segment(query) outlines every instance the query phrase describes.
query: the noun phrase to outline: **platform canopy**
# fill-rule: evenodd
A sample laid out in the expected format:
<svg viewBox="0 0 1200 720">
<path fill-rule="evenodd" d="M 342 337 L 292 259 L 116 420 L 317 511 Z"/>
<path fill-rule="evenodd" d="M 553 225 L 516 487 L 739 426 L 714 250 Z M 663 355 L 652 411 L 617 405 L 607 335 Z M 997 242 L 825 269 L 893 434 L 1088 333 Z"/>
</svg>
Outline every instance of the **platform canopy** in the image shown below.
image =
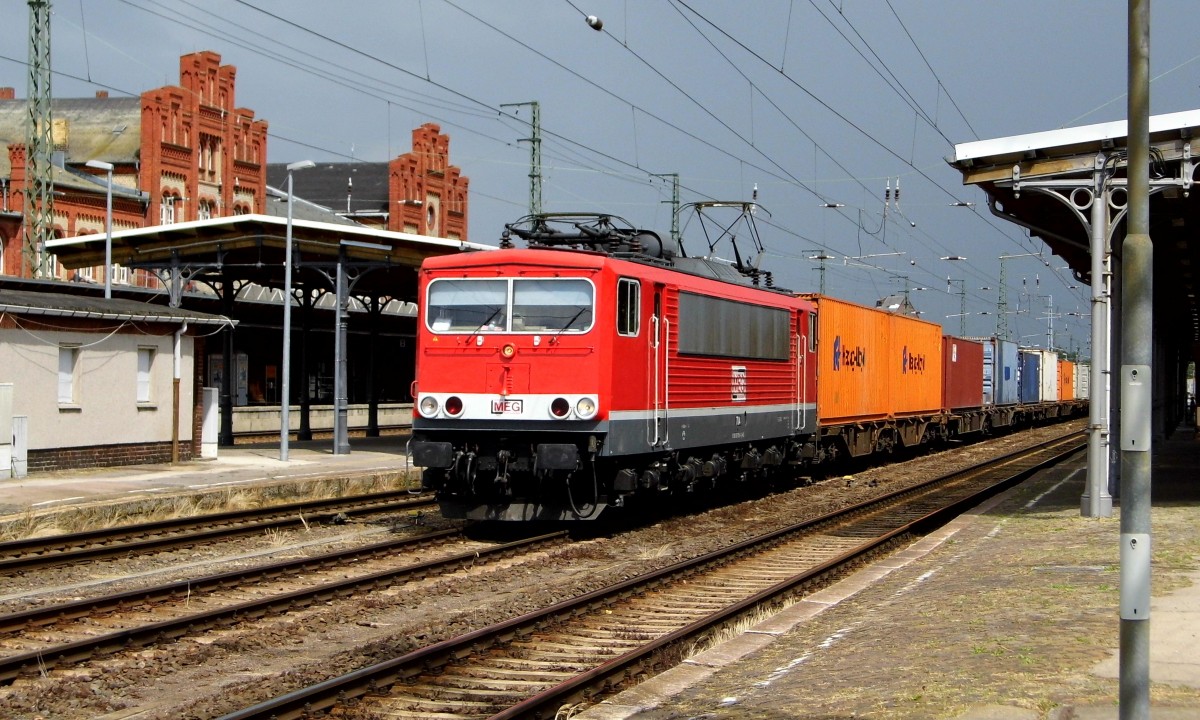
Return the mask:
<svg viewBox="0 0 1200 720">
<path fill-rule="evenodd" d="M 283 287 L 287 218 L 257 214 L 247 214 L 118 231 L 112 234 L 112 262 L 125 267 L 164 270 L 178 266 L 189 280 L 221 282 L 225 279 L 252 282 L 265 287 Z M 442 238 L 387 231 L 350 224 L 294 219 L 292 223 L 294 282 L 299 282 L 307 271 L 332 269 L 339 260 L 372 272 L 362 272 L 353 294 L 416 300 L 416 269 L 426 257 L 472 250 L 492 250 L 491 246 Z M 46 246 L 67 269 L 104 266 L 106 233 L 51 240 Z"/>
<path fill-rule="evenodd" d="M 986 193 L 991 212 L 1026 229 L 1066 261 L 1080 281 L 1090 283 L 1091 202 L 1093 189 L 1101 181 L 1109 191 L 1109 233 L 1116 259 L 1120 259 L 1120 242 L 1125 235 L 1127 128 L 1125 120 L 959 144 L 948 162 L 962 173 L 964 185 L 976 185 Z M 1150 233 L 1155 249 L 1154 282 L 1156 327 L 1169 328 L 1174 337 L 1200 341 L 1200 305 L 1196 297 L 1200 268 L 1200 242 L 1194 239 L 1200 227 L 1200 197 L 1192 192 L 1197 168 L 1190 139 L 1200 133 L 1200 109 L 1150 117 L 1151 168 Z"/>
</svg>

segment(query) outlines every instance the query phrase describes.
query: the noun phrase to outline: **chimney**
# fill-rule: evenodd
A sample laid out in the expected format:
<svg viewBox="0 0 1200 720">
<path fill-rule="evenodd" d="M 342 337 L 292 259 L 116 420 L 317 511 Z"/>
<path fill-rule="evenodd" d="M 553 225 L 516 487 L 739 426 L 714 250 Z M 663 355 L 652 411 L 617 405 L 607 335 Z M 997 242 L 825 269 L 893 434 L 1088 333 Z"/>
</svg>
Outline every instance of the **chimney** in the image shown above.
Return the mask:
<svg viewBox="0 0 1200 720">
<path fill-rule="evenodd" d="M 11 87 L 0 87 L 0 100 L 11 100 L 15 99 L 15 88 Z"/>
<path fill-rule="evenodd" d="M 106 99 L 110 96 L 107 90 L 97 90 L 95 93 L 95 97 L 98 99 Z"/>
</svg>

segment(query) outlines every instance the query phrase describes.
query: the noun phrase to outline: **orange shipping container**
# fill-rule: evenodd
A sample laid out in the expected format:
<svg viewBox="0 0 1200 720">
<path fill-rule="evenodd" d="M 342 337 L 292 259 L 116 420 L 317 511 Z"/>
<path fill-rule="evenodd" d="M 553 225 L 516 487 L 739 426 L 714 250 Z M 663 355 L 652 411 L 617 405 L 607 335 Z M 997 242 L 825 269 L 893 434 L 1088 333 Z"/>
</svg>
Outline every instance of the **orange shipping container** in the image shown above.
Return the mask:
<svg viewBox="0 0 1200 720">
<path fill-rule="evenodd" d="M 1074 373 L 1075 363 L 1060 359 L 1059 364 L 1058 397 L 1060 401 L 1070 400 L 1074 400 L 1076 396 L 1074 383 L 1075 371 Z"/>
<path fill-rule="evenodd" d="M 817 304 L 818 422 L 827 425 L 939 412 L 942 400 L 942 330 L 939 325 L 907 316 L 898 315 L 825 296 L 807 296 Z"/>
</svg>

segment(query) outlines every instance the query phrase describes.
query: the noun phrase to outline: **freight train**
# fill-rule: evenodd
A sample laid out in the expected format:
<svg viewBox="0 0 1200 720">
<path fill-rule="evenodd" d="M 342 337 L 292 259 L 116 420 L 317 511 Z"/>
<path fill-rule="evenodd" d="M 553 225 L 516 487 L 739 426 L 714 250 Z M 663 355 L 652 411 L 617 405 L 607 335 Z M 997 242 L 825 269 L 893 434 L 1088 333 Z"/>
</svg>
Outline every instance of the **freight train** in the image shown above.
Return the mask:
<svg viewBox="0 0 1200 720">
<path fill-rule="evenodd" d="M 810 474 L 844 458 L 861 458 L 1082 411 L 1087 401 L 1049 390 L 1060 376 L 1054 353 L 1023 355 L 1013 343 L 995 339 L 976 341 L 946 336 L 935 323 L 820 295 L 795 293 L 774 286 L 773 278 L 734 250 L 735 260 L 688 256 L 681 245 L 667 249 L 659 236 L 608 215 L 548 213 L 507 225 L 499 250 L 429 258 L 420 270 L 413 436 L 408 450 L 447 517 L 502 521 L 595 519 L 610 508 L 659 502 L 675 496 Z M 1022 358 L 1033 357 L 1024 378 L 1039 376 L 1035 395 L 1027 395 L 1020 381 Z M 753 204 L 708 202 L 696 210 L 734 206 L 752 222 Z M 513 248 L 512 235 L 527 241 L 528 248 Z"/>
</svg>

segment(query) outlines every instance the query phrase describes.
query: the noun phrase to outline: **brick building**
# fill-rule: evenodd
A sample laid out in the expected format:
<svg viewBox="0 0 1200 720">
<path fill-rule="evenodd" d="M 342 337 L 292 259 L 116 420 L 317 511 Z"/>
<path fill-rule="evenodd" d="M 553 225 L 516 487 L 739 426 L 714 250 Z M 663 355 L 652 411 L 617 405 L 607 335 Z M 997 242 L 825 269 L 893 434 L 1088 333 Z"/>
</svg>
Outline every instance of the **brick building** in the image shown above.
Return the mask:
<svg viewBox="0 0 1200 720">
<path fill-rule="evenodd" d="M 71 237 L 105 232 L 106 173 L 85 166 L 90 159 L 113 163 L 113 230 L 120 230 L 249 213 L 279 214 L 287 211 L 281 202 L 272 202 L 268 182 L 277 189 L 286 186 L 286 165 L 266 166 L 268 123 L 235 103 L 236 67 L 221 64 L 219 54 L 207 51 L 181 56 L 178 85 L 149 90 L 137 98 L 111 98 L 105 90 L 88 99 L 52 99 L 54 215 L 54 236 Z M 327 163 L 294 176 L 294 194 L 354 222 L 382 229 L 467 241 L 468 179 L 449 160 L 449 136 L 429 122 L 412 131 L 412 151 L 385 162 Z M 28 101 L 16 98 L 14 88 L 0 88 L 0 275 L 30 277 L 32 264 L 21 234 L 26 170 L 25 127 Z M 104 283 L 101 267 L 68 272 L 50 262 L 51 279 Z M 158 279 L 147 273 L 117 267 L 112 282 L 158 288 Z"/>
<path fill-rule="evenodd" d="M 85 165 L 93 159 L 113 164 L 113 232 L 146 228 L 143 242 L 152 243 L 173 224 L 249 214 L 281 217 L 287 214 L 285 165 L 267 167 L 267 123 L 235 103 L 236 70 L 211 51 L 181 56 L 178 85 L 149 90 L 138 97 L 111 98 L 103 91 L 90 98 L 52 99 L 53 234 L 59 238 L 104 235 L 108 174 Z M 414 129 L 412 151 L 385 162 L 323 164 L 295 175 L 295 218 L 332 225 L 355 225 L 467 241 L 468 180 L 449 161 L 449 138 L 433 123 Z M 215 385 L 235 391 L 228 404 L 264 406 L 246 411 L 277 412 L 279 397 L 266 391 L 279 365 L 281 328 L 279 284 L 267 289 L 246 281 L 273 283 L 270 273 L 254 272 L 210 285 L 198 281 L 185 288 L 182 311 L 220 313 L 241 324 L 237 332 L 227 325 L 220 338 L 185 347 L 196 387 Z M 147 422 L 166 413 L 132 403 L 138 423 L 122 421 L 105 426 L 99 405 L 77 419 L 74 405 L 56 406 L 43 378 L 65 351 L 92 343 L 80 334 L 60 339 L 54 352 L 39 358 L 40 365 L 0 362 L 0 383 L 14 383 L 14 407 L 31 415 L 31 450 L 83 448 L 79 454 L 59 453 L 54 463 L 69 465 L 126 462 L 129 448 L 152 445 L 162 454 L 162 427 Z M 28 103 L 11 88 L 0 88 L 0 292 L 30 289 L 30 294 L 59 292 L 132 313 L 119 305 L 164 302 L 159 279 L 147 270 L 115 268 L 113 300 L 95 300 L 99 288 L 31 279 L 38 264 L 26 247 L 23 233 L 26 162 L 25 131 Z M 392 358 L 387 374 L 367 362 L 349 368 L 348 399 L 371 417 L 382 404 L 401 405 L 410 402 L 413 319 L 408 312 L 387 312 L 378 302 L 369 315 L 361 306 L 351 307 L 347 342 L 357 356 Z M 332 401 L 325 382 L 332 374 L 331 305 L 316 287 L 317 300 L 300 309 L 303 336 L 293 367 L 292 401 L 321 407 Z M 147 354 L 171 354 L 119 333 L 102 350 L 80 353 L 86 389 L 125 386 Z M 104 284 L 103 266 L 69 271 L 50 261 L 44 279 Z M 45 435 L 60 412 L 74 421 L 72 437 Z M 0 357 L 17 347 L 22 329 L 1 327 Z M 223 383 L 213 377 L 222 358 L 229 358 L 239 381 Z M 215 292 L 238 291 L 229 308 Z M 198 394 L 184 399 L 191 418 Z M 238 425 L 222 418 L 223 434 Z M 405 305 L 415 298 L 404 296 L 389 304 Z M 112 448 L 102 458 L 96 447 Z"/>
<path fill-rule="evenodd" d="M 449 163 L 449 136 L 442 133 L 438 124 L 426 123 L 412 132 L 412 150 L 387 162 L 319 163 L 316 167 L 292 175 L 295 195 L 325 207 L 340 216 L 368 226 L 386 230 L 467 241 L 467 214 L 469 179 L 463 176 L 460 168 Z M 286 187 L 287 173 L 285 164 L 270 164 L 268 168 L 268 183 L 276 188 Z"/>
<path fill-rule="evenodd" d="M 85 167 L 90 159 L 113 164 L 113 231 L 227 215 L 265 212 L 267 123 L 235 103 L 236 67 L 220 64 L 220 56 L 210 51 L 188 54 L 180 58 L 180 84 L 147 91 L 138 98 L 112 98 L 103 90 L 91 98 L 51 100 L 55 237 L 68 237 L 104 232 L 107 182 L 105 171 Z M 16 98 L 14 88 L 0 88 L 0 181 L 4 215 L 0 215 L 0 274 L 29 277 L 32 263 L 26 252 L 20 226 L 26 175 L 25 121 L 28 101 Z M 103 282 L 102 267 L 69 274 L 51 263 L 49 275 L 55 279 Z M 113 282 L 156 287 L 157 279 L 116 269 Z"/>
</svg>

